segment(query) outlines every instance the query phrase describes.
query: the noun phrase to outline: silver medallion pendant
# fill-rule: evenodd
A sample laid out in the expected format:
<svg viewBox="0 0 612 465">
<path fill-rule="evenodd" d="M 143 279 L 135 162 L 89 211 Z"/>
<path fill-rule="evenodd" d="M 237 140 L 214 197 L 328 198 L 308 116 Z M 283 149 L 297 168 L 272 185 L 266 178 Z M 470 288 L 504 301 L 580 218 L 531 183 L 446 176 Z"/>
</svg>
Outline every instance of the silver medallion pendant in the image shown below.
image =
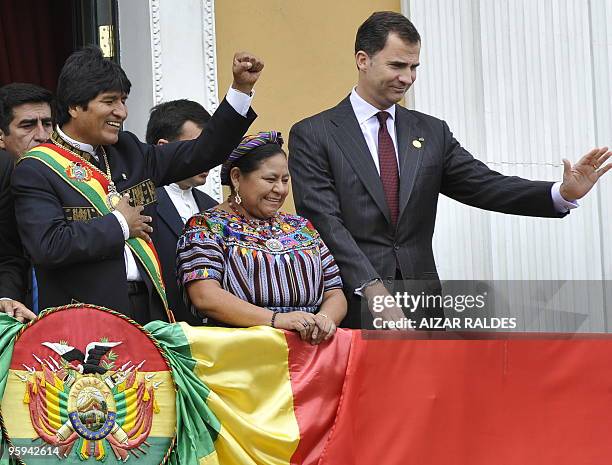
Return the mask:
<svg viewBox="0 0 612 465">
<path fill-rule="evenodd" d="M 271 238 L 272 239 L 267 239 L 265 242 L 266 247 L 271 251 L 275 252 L 279 252 L 285 249 L 282 243 L 277 239 Z"/>
<path fill-rule="evenodd" d="M 111 211 L 114 211 L 120 202 L 122 198 L 122 197 L 116 190 L 112 190 L 107 194 L 106 198 L 107 204 Z"/>
</svg>

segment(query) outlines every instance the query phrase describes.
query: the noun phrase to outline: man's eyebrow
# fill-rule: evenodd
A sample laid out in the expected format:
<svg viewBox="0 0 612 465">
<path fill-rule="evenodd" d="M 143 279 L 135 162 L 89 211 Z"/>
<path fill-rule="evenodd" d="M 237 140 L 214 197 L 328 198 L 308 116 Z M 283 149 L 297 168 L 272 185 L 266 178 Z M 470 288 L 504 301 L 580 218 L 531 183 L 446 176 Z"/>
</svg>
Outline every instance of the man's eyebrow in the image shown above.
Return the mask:
<svg viewBox="0 0 612 465">
<path fill-rule="evenodd" d="M 35 124 L 38 120 L 38 118 L 33 118 L 29 119 L 23 119 L 18 122 L 18 125 L 28 125 Z"/>
<path fill-rule="evenodd" d="M 31 118 L 27 119 L 23 119 L 19 121 L 17 125 L 19 126 L 36 124 L 38 122 L 39 118 Z M 49 117 L 43 117 L 45 118 L 40 118 L 40 121 L 43 123 L 51 122 L 53 118 Z"/>
<path fill-rule="evenodd" d="M 410 63 L 406 61 L 396 60 L 390 60 L 388 63 L 388 64 L 396 66 L 401 66 L 417 67 L 421 64 L 419 63 L 410 64 Z"/>
</svg>

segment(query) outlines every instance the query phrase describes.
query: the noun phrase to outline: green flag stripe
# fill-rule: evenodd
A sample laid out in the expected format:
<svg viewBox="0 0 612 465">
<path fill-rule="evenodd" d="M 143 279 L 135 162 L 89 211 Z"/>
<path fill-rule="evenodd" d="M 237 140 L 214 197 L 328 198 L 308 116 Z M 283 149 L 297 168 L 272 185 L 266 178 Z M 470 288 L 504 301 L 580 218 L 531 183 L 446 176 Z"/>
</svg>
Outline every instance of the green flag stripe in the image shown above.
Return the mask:
<svg viewBox="0 0 612 465">
<path fill-rule="evenodd" d="M 208 456 L 215 451 L 214 443 L 221 429 L 221 424 L 205 402 L 211 391 L 198 377 L 194 372 L 196 363 L 192 356 L 188 339 L 182 329 L 180 324 L 169 324 L 158 321 L 153 321 L 145 326 L 163 349 L 171 365 L 174 380 L 177 387 L 176 400 L 177 424 L 177 434 L 176 453 L 183 463 L 197 463 L 200 458 Z"/>
</svg>

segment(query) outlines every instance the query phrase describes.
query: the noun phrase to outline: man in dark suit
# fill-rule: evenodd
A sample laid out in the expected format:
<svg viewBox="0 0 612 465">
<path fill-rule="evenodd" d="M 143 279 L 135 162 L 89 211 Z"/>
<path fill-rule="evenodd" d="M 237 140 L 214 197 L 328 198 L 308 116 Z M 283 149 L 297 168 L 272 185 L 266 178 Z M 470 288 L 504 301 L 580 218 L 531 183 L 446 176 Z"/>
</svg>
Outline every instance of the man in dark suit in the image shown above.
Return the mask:
<svg viewBox="0 0 612 465">
<path fill-rule="evenodd" d="M 15 317 L 20 321 L 32 319 L 36 317 L 24 304 L 25 293 L 29 263 L 23 254 L 22 246 L 17 231 L 15 220 L 13 199 L 10 190 L 10 183 L 14 162 L 13 156 L 4 150 L 0 150 L 0 311 Z"/>
<path fill-rule="evenodd" d="M 192 325 L 202 325 L 202 319 L 196 317 L 186 308 L 177 284 L 176 273 L 176 246 L 186 221 L 195 214 L 217 205 L 216 201 L 205 193 L 195 188 L 205 184 L 208 170 L 195 176 L 156 189 L 157 197 L 156 210 L 160 220 L 152 235 L 162 267 L 169 307 L 173 311 L 176 321 L 184 321 Z M 145 135 L 147 143 L 162 145 L 171 142 L 196 139 L 201 133 L 205 125 L 210 119 L 209 113 L 197 102 L 182 99 L 162 103 L 152 108 Z"/>
<path fill-rule="evenodd" d="M 501 175 L 472 157 L 455 139 L 444 121 L 397 105 L 416 78 L 421 43 L 419 33 L 408 19 L 398 13 L 376 12 L 360 26 L 356 36 L 355 57 L 359 75 L 357 85 L 348 97 L 335 107 L 294 124 L 289 137 L 289 162 L 297 211 L 312 221 L 332 252 L 340 268 L 349 304 L 349 311 L 343 325 L 351 327 L 369 326 L 372 322 L 370 312 L 384 320 L 398 321 L 404 316 L 400 307 L 390 302 L 380 314 L 374 307 L 393 290 L 393 282 L 400 280 L 438 280 L 432 245 L 437 202 L 440 193 L 466 204 L 503 213 L 562 218 L 611 166 L 601 167 L 610 155 L 606 148 L 592 150 L 573 166 L 565 159 L 563 183 L 533 181 Z M 362 297 L 370 311 L 360 315 Z"/>
<path fill-rule="evenodd" d="M 29 262 L 24 256 L 15 221 L 13 198 L 10 191 L 10 183 L 14 162 L 28 150 L 48 139 L 52 129 L 52 93 L 36 85 L 25 83 L 11 83 L 0 88 L 0 150 L 0 169 L 0 310 L 14 316 L 20 320 L 36 317 L 24 304 L 28 299 L 28 305 L 32 305 L 32 280 L 28 279 L 30 271 Z"/>
<path fill-rule="evenodd" d="M 251 92 L 264 64 L 252 55 L 241 53 L 235 55 L 233 63 L 234 82 L 199 139 L 156 146 L 141 143 L 133 134 L 119 130 L 127 115 L 126 100 L 132 85 L 119 65 L 103 57 L 99 48 L 87 47 L 68 58 L 60 74 L 57 92 L 59 123 L 51 137 L 52 142 L 27 153 L 16 166 L 13 177 L 13 188 L 17 221 L 23 244 L 36 268 L 41 308 L 79 302 L 105 306 L 121 312 L 142 324 L 155 319 L 170 319 L 160 267 L 149 235 L 155 224 L 155 188 L 195 175 L 221 163 L 239 142 L 256 115 L 250 107 Z"/>
</svg>

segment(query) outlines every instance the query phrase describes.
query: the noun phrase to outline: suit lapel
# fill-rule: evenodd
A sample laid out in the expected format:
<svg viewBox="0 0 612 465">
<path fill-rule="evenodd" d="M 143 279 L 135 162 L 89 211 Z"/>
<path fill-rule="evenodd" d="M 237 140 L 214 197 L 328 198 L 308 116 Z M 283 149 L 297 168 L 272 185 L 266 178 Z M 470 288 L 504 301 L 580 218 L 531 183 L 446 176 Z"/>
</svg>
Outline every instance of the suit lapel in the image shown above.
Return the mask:
<svg viewBox="0 0 612 465">
<path fill-rule="evenodd" d="M 339 105 L 335 107 L 330 119 L 332 124 L 332 136 L 349 162 L 378 207 L 384 214 L 388 221 L 390 221 L 390 212 L 386 202 L 381 180 L 362 132 L 352 108 L 349 97 L 346 97 Z"/>
<path fill-rule="evenodd" d="M 399 213 L 398 224 L 407 205 L 415 183 L 417 173 L 422 161 L 424 144 L 421 148 L 414 147 L 413 142 L 419 139 L 420 135 L 417 122 L 408 110 L 396 104 L 396 131 L 398 147 L 398 154 L 400 169 L 400 183 L 399 202 L 400 208 Z"/>
<path fill-rule="evenodd" d="M 176 235 L 178 237 L 182 232 L 184 226 L 181 218 L 172 201 L 163 187 L 162 187 L 157 190 L 158 195 L 157 210 L 159 216 L 170 228 Z"/>
<path fill-rule="evenodd" d="M 218 205 L 216 201 L 206 194 L 195 188 L 192 191 L 195 200 L 199 210 L 201 212 Z"/>
</svg>

